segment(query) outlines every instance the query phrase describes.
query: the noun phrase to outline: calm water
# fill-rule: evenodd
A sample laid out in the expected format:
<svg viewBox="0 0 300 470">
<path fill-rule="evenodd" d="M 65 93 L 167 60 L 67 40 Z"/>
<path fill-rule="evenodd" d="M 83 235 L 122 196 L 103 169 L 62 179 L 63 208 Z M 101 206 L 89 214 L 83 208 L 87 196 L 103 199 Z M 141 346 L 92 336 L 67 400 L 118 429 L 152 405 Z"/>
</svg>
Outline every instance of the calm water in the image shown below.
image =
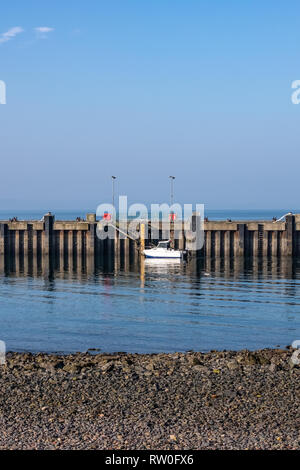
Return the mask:
<svg viewBox="0 0 300 470">
<path fill-rule="evenodd" d="M 95 270 L 89 263 L 76 271 L 74 266 L 53 270 L 45 263 L 17 263 L 5 268 L 1 267 L 0 272 L 0 309 L 1 339 L 6 341 L 8 350 L 66 352 L 85 351 L 89 348 L 98 348 L 106 352 L 118 351 L 145 352 L 227 349 L 257 348 L 285 346 L 300 337 L 300 264 L 282 261 L 242 264 L 236 260 L 209 264 L 163 263 L 159 260 L 152 260 L 114 270 L 114 266 L 100 266 Z"/>
<path fill-rule="evenodd" d="M 300 262 L 277 260 L 241 264 L 238 260 L 213 262 L 207 265 L 191 263 L 162 263 L 157 260 L 126 266 L 105 265 L 94 268 L 89 260 L 81 267 L 66 263 L 61 267 L 50 267 L 45 260 L 17 260 L 9 266 L 0 257 L 0 339 L 6 341 L 8 350 L 23 351 L 73 352 L 96 348 L 106 352 L 118 351 L 147 352 L 223 349 L 261 348 L 266 347 L 285 346 L 300 337 Z M 269 219 L 283 215 L 288 210 L 268 211 L 205 211 L 210 219 Z M 0 211 L 0 220 L 18 215 L 19 219 L 41 218 L 45 211 Z M 78 211 L 66 212 L 53 211 L 58 219 L 73 219 L 86 213 Z"/>
</svg>

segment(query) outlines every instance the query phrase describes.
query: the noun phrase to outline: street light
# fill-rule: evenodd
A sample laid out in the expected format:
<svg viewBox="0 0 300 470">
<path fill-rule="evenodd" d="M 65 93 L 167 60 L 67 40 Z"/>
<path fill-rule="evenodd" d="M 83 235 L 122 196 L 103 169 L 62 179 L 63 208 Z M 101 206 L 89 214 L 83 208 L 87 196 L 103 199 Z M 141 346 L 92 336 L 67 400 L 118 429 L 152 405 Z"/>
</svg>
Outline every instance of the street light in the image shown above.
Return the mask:
<svg viewBox="0 0 300 470">
<path fill-rule="evenodd" d="M 169 176 L 170 180 L 170 187 L 171 185 L 170 194 L 170 203 L 171 207 L 173 205 L 174 195 L 174 184 L 175 176 Z"/>
<path fill-rule="evenodd" d="M 117 176 L 113 176 L 111 177 L 112 179 L 112 205 L 114 209 L 114 200 L 115 196 L 114 185 L 116 177 Z"/>
</svg>

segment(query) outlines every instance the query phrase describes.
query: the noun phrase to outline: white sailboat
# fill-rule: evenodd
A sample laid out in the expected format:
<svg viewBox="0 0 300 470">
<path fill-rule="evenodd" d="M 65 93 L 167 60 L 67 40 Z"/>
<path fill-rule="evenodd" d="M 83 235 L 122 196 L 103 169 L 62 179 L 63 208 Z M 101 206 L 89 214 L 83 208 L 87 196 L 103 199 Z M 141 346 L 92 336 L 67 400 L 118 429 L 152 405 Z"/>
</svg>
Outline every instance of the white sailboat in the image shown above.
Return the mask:
<svg viewBox="0 0 300 470">
<path fill-rule="evenodd" d="M 170 240 L 166 240 L 164 241 L 160 241 L 157 246 L 157 247 L 145 249 L 143 253 L 146 258 L 175 259 L 179 259 L 183 257 L 183 251 L 179 250 L 172 249 L 170 246 Z"/>
</svg>

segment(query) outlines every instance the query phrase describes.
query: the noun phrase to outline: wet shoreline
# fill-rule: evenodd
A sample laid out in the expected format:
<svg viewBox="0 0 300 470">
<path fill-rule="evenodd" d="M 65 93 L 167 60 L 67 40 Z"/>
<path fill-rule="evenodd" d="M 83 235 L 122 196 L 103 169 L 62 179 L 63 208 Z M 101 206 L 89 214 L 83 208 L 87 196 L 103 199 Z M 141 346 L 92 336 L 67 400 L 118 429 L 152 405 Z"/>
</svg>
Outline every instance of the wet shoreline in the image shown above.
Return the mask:
<svg viewBox="0 0 300 470">
<path fill-rule="evenodd" d="M 292 349 L 267 349 L 257 351 L 233 351 L 202 353 L 194 352 L 166 354 L 96 354 L 82 353 L 66 355 L 18 353 L 8 353 L 6 366 L 0 366 L 0 449 L 300 449 L 300 395 L 299 390 L 300 368 L 291 363 Z"/>
</svg>

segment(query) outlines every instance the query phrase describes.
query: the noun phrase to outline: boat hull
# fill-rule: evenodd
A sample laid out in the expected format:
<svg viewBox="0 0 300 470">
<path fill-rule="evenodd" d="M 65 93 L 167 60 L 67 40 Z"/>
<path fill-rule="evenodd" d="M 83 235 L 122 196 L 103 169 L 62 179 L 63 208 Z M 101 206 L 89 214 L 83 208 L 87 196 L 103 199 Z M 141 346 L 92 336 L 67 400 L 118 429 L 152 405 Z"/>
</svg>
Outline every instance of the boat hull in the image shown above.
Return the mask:
<svg viewBox="0 0 300 470">
<path fill-rule="evenodd" d="M 154 249 L 147 249 L 143 251 L 143 253 L 146 258 L 157 259 L 181 259 L 182 257 L 182 252 L 178 250 L 174 250 Z"/>
</svg>

